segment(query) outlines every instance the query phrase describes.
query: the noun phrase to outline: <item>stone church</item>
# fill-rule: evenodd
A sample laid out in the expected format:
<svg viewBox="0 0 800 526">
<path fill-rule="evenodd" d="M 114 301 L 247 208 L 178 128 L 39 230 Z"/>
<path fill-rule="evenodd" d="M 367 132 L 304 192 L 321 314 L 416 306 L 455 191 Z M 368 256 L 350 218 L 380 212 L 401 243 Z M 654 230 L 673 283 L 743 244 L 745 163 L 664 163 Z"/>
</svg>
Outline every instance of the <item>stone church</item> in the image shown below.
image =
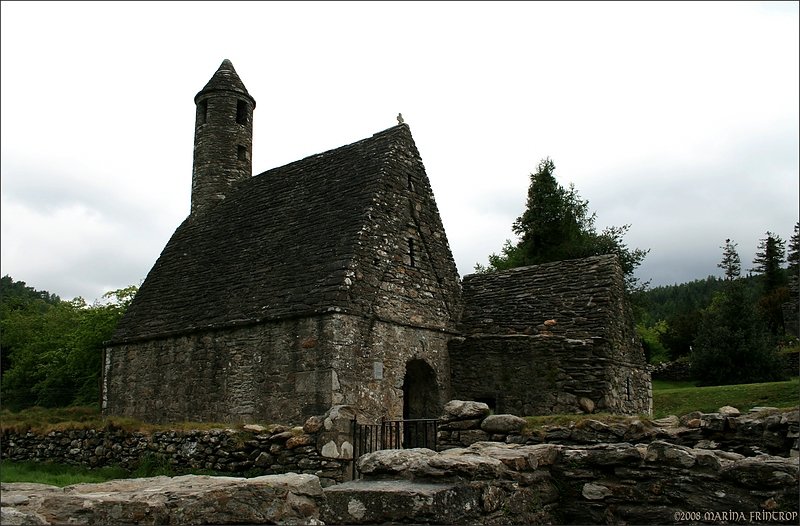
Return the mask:
<svg viewBox="0 0 800 526">
<path fill-rule="evenodd" d="M 613 255 L 469 277 L 461 284 L 426 172 L 408 126 L 400 123 L 371 137 L 252 176 L 253 113 L 256 103 L 227 59 L 195 97 L 196 117 L 190 215 L 176 229 L 118 326 L 104 353 L 102 404 L 105 413 L 156 422 L 190 421 L 299 423 L 338 404 L 350 404 L 368 419 L 436 417 L 447 400 L 457 398 L 484 400 L 498 411 L 522 414 L 600 410 L 626 413 L 649 412 L 651 404 L 650 381 L 623 294 L 622 273 Z"/>
</svg>

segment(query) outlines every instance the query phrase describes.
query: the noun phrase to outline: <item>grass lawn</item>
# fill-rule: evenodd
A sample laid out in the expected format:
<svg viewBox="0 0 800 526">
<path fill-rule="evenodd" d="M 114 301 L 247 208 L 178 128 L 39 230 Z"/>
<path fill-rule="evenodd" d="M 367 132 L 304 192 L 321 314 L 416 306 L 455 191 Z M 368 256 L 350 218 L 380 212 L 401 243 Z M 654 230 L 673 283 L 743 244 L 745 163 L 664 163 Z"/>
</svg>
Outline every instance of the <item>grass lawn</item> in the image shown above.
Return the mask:
<svg viewBox="0 0 800 526">
<path fill-rule="evenodd" d="M 109 480 L 129 477 L 130 475 L 125 469 L 118 467 L 110 467 L 93 469 L 77 466 L 36 462 L 15 462 L 3 461 L 0 471 L 0 482 L 32 482 L 57 486 L 61 487 L 74 484 L 103 482 Z"/>
<path fill-rule="evenodd" d="M 653 417 L 659 418 L 669 415 L 681 416 L 693 411 L 712 412 L 725 405 L 734 406 L 744 413 L 753 407 L 764 406 L 786 408 L 800 405 L 800 377 L 795 377 L 789 381 L 764 383 L 700 387 L 695 387 L 692 382 L 681 382 L 653 381 Z"/>
</svg>

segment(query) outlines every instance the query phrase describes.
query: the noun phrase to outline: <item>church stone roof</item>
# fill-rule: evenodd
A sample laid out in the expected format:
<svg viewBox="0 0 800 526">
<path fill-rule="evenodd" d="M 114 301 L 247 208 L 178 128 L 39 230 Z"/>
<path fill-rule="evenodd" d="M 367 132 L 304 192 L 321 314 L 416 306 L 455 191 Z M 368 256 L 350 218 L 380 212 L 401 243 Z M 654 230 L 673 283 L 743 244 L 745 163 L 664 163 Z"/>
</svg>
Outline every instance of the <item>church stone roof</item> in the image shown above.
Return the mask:
<svg viewBox="0 0 800 526">
<path fill-rule="evenodd" d="M 209 328 L 255 323 L 265 320 L 327 312 L 365 313 L 369 308 L 368 291 L 359 290 L 354 275 L 361 264 L 364 274 L 376 265 L 375 252 L 367 245 L 382 234 L 372 219 L 375 207 L 392 206 L 386 188 L 403 183 L 411 170 L 428 182 L 408 126 L 401 124 L 378 133 L 369 138 L 276 168 L 239 183 L 222 202 L 202 214 L 192 214 L 178 227 L 145 280 L 113 336 L 112 344 Z"/>
</svg>

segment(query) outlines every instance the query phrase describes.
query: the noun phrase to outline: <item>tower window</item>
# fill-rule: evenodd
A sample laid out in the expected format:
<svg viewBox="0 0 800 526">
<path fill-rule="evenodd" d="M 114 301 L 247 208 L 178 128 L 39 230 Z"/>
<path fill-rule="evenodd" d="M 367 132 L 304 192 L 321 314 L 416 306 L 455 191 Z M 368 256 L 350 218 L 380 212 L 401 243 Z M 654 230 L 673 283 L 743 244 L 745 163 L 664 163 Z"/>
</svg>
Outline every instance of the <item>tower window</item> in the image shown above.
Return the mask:
<svg viewBox="0 0 800 526">
<path fill-rule="evenodd" d="M 247 106 L 244 100 L 237 100 L 237 106 L 236 123 L 244 125 L 247 123 Z"/>
<path fill-rule="evenodd" d="M 248 159 L 247 152 L 247 148 L 246 147 L 242 145 L 238 145 L 238 160 L 241 161 L 247 161 Z"/>
<path fill-rule="evenodd" d="M 208 107 L 207 100 L 204 100 L 198 103 L 198 124 L 205 124 L 207 121 L 207 113 Z"/>
<path fill-rule="evenodd" d="M 411 267 L 415 267 L 415 252 L 414 241 L 411 237 L 408 240 L 408 250 L 410 261 L 410 265 Z"/>
</svg>

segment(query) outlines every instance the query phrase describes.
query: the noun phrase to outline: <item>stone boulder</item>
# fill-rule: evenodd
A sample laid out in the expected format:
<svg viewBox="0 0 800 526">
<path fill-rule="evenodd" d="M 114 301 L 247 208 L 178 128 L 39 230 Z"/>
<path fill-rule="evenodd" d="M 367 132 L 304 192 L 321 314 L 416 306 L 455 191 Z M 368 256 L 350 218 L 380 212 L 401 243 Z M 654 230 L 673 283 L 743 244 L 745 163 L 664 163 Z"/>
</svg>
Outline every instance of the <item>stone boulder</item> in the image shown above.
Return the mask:
<svg viewBox="0 0 800 526">
<path fill-rule="evenodd" d="M 326 500 L 317 476 L 289 473 L 282 475 L 269 475 L 255 478 L 215 477 L 190 475 L 177 477 L 157 477 L 137 479 L 124 479 L 94 484 L 81 484 L 60 488 L 53 486 L 11 483 L 2 485 L 2 516 L 0 521 L 3 525 L 54 524 L 210 524 L 319 524 L 320 508 Z"/>
<path fill-rule="evenodd" d="M 495 415 L 489 415 L 482 421 L 480 426 L 482 430 L 489 433 L 498 434 L 519 433 L 527 423 L 526 420 L 517 416 L 509 414 L 499 414 Z"/>
<path fill-rule="evenodd" d="M 482 419 L 490 414 L 490 410 L 487 404 L 480 402 L 456 400 L 451 400 L 443 407 L 443 415 L 439 418 L 443 422 L 450 422 L 458 420 L 465 420 Z"/>
</svg>

